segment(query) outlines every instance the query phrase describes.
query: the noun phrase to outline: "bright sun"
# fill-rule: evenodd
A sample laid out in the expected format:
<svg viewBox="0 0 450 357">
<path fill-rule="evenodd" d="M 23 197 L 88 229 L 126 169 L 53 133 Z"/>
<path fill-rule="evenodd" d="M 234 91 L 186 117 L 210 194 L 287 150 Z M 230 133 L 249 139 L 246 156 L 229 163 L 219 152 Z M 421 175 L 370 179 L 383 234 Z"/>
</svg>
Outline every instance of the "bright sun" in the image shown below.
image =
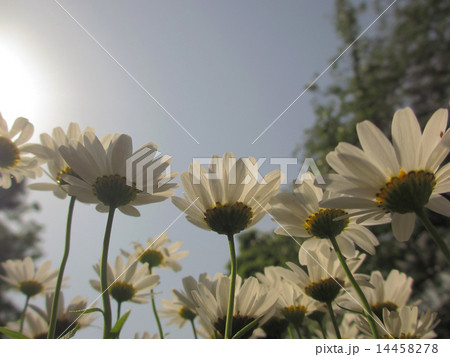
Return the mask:
<svg viewBox="0 0 450 357">
<path fill-rule="evenodd" d="M 32 67 L 26 57 L 21 55 L 14 48 L 0 41 L 0 111 L 5 119 L 10 123 L 17 117 L 21 116 L 32 119 L 37 115 L 38 98 L 39 94 L 38 89 L 38 84 L 32 70 Z"/>
</svg>

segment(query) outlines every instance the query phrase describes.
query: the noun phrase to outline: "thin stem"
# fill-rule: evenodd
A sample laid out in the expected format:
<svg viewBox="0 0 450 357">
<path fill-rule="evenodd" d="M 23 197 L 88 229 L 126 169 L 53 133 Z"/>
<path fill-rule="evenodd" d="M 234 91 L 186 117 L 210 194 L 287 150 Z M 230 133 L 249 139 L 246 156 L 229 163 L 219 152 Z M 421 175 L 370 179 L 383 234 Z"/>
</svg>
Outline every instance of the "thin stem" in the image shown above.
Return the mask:
<svg viewBox="0 0 450 357">
<path fill-rule="evenodd" d="M 353 275 L 346 262 L 346 260 L 341 251 L 336 241 L 335 237 L 329 237 L 338 258 L 346 274 L 352 285 L 359 297 L 363 305 L 365 311 L 365 315 L 369 324 L 372 333 L 375 339 L 379 339 L 379 336 L 374 317 L 370 306 L 362 290 Z"/>
<path fill-rule="evenodd" d="M 291 326 L 288 326 L 288 332 L 290 339 L 294 339 L 294 337 Z"/>
<path fill-rule="evenodd" d="M 20 323 L 20 327 L 19 332 L 22 333 L 23 331 L 24 322 L 26 314 L 27 309 L 28 307 L 30 296 L 29 297 L 27 294 L 25 303 L 21 316 Z"/>
<path fill-rule="evenodd" d="M 190 321 L 192 328 L 195 340 L 196 339 L 198 339 L 197 333 L 194 322 L 194 319 L 191 319 Z"/>
<path fill-rule="evenodd" d="M 450 251 L 448 247 L 430 220 L 426 212 L 424 207 L 421 209 L 416 211 L 416 214 L 419 218 L 427 230 L 446 258 L 448 263 L 450 264 Z"/>
<path fill-rule="evenodd" d="M 74 207 L 76 200 L 75 196 L 71 196 L 69 206 L 66 225 L 65 246 L 59 270 L 53 298 L 48 332 L 47 337 L 49 339 L 54 339 L 55 337 L 58 304 L 65 268 L 68 259 L 70 248 L 71 230 Z"/>
<path fill-rule="evenodd" d="M 227 314 L 225 332 L 224 338 L 228 339 L 232 338 L 232 328 L 234 305 L 235 291 L 237 268 L 237 263 L 235 251 L 235 247 L 233 234 L 229 234 L 228 239 L 230 252 L 231 272 L 229 295 Z"/>
<path fill-rule="evenodd" d="M 164 339 L 164 336 L 161 323 L 157 312 L 156 305 L 154 297 L 153 288 L 151 291 L 151 297 L 152 309 L 154 314 L 158 329 L 159 333 L 160 339 Z"/>
<path fill-rule="evenodd" d="M 118 302 L 117 305 L 117 320 L 118 322 L 121 316 L 121 302 Z"/>
<path fill-rule="evenodd" d="M 104 237 L 102 254 L 101 259 L 101 263 L 100 274 L 103 306 L 104 312 L 104 327 L 103 338 L 106 339 L 111 338 L 110 334 L 112 326 L 112 315 L 110 299 L 109 292 L 109 288 L 107 278 L 108 258 L 108 254 L 111 235 L 112 225 L 115 211 L 115 207 L 111 206 L 110 205 L 107 223 Z"/>
<path fill-rule="evenodd" d="M 342 339 L 339 328 L 332 306 L 331 302 L 327 302 L 327 306 L 332 322 L 334 328 L 338 339 Z"/>
</svg>

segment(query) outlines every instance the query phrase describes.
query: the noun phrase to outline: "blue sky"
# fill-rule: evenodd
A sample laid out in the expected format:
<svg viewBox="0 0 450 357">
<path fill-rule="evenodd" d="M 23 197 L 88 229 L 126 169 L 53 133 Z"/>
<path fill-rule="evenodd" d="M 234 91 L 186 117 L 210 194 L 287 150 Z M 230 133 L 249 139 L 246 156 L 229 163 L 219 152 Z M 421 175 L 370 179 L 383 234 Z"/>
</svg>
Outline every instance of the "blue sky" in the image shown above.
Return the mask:
<svg viewBox="0 0 450 357">
<path fill-rule="evenodd" d="M 333 26 L 333 2 L 328 0 L 308 1 L 99 1 L 60 0 L 60 4 L 108 51 L 109 55 L 54 1 L 23 1 L 1 0 L 0 25 L 0 49 L 4 59 L 0 67 L 11 79 L 3 93 L 9 93 L 14 84 L 16 98 L 6 101 L 0 97 L 0 110 L 10 124 L 16 116 L 26 116 L 36 126 L 35 142 L 41 132 L 50 132 L 56 125 L 66 129 L 70 122 L 77 122 L 82 127 L 93 126 L 99 135 L 119 132 L 131 135 L 136 148 L 149 141 L 157 143 L 161 152 L 173 157 L 172 170 L 186 171 L 193 157 L 208 157 L 230 151 L 238 156 L 271 157 L 291 157 L 295 146 L 302 141 L 304 129 L 314 122 L 310 93 L 306 93 L 262 136 L 252 144 L 265 128 L 291 104 L 318 73 L 322 72 L 337 53 L 338 45 Z M 212 232 L 201 231 L 181 217 L 168 231 L 171 241 L 182 240 L 191 254 L 182 260 L 183 272 L 162 271 L 158 298 L 169 297 L 171 288 L 179 288 L 183 277 L 207 272 L 211 275 L 224 271 L 228 256 L 227 239 Z M 66 300 L 80 294 L 94 300 L 97 295 L 87 281 L 96 277 L 92 267 L 99 259 L 106 217 L 91 206 L 77 204 L 74 217 L 73 242 L 67 270 L 69 288 L 65 290 Z M 113 229 L 110 256 L 112 261 L 122 248 L 130 249 L 132 240 L 144 243 L 149 236 L 155 237 L 165 230 L 180 213 L 169 201 L 142 207 L 139 219 L 117 214 Z M 61 257 L 68 201 L 62 201 L 47 193 L 33 192 L 28 199 L 40 202 L 42 210 L 32 217 L 45 225 L 42 246 L 46 259 L 51 259 L 56 268 Z M 125 305 L 122 310 L 133 307 L 132 314 L 122 337 L 131 337 L 138 331 L 157 332 L 150 306 Z M 197 140 L 198 144 L 138 85 L 137 80 Z M 80 337 L 101 337 L 101 319 L 97 318 L 96 328 L 79 332 Z M 187 328 L 181 331 L 166 327 L 171 337 L 191 337 L 191 331 Z M 266 218 L 255 227 L 265 230 L 275 229 L 275 224 Z M 324 85 L 331 79 L 327 72 L 318 83 Z M 279 168 L 265 163 L 264 172 Z M 292 169 L 292 179 L 296 176 L 299 166 Z M 181 186 L 175 191 L 178 196 L 184 191 Z M 17 297 L 18 305 L 22 304 L 22 297 Z"/>
</svg>

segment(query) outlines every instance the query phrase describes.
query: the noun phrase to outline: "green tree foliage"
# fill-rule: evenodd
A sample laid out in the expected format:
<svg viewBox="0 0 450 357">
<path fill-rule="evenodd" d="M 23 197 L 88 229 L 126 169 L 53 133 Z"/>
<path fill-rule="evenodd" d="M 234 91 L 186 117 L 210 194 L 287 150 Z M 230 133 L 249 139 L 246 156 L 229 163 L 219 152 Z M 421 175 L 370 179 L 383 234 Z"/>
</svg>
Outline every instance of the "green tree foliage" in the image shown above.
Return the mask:
<svg viewBox="0 0 450 357">
<path fill-rule="evenodd" d="M 36 204 L 26 204 L 25 199 L 26 194 L 25 187 L 25 182 L 19 184 L 13 183 L 11 188 L 7 190 L 0 188 L 0 263 L 9 259 L 22 259 L 28 256 L 35 258 L 40 257 L 40 252 L 36 245 L 39 240 L 38 235 L 42 227 L 31 220 L 26 220 L 26 213 L 40 209 Z M 0 279 L 0 326 L 4 326 L 7 321 L 13 321 L 19 317 L 19 313 L 12 301 L 4 294 L 6 285 Z M 0 266 L 0 274 L 4 273 Z"/>
<path fill-rule="evenodd" d="M 240 253 L 237 259 L 238 273 L 241 277 L 246 278 L 253 275 L 257 272 L 263 272 L 265 266 L 271 266 L 273 265 L 282 266 L 289 261 L 297 261 L 299 245 L 291 238 L 270 233 L 266 233 L 255 230 L 251 230 L 238 235 L 239 249 Z"/>
<path fill-rule="evenodd" d="M 390 124 L 395 110 L 410 105 L 423 125 L 437 108 L 447 107 L 450 99 L 450 64 L 448 60 L 450 53 L 450 2 L 443 0 L 432 0 L 425 2 L 418 0 L 399 1 L 386 12 L 376 25 L 347 50 L 331 71 L 333 78 L 332 84 L 324 89 L 314 87 L 317 98 L 314 102 L 316 121 L 312 128 L 306 131 L 304 149 L 304 157 L 313 157 L 321 170 L 325 172 L 329 171 L 325 158 L 328 152 L 341 141 L 357 144 L 356 123 L 365 120 L 370 120 L 386 133 L 390 133 Z M 357 5 L 348 0 L 336 0 L 335 26 L 342 43 L 339 54 L 354 41 L 364 29 L 357 20 L 369 11 L 373 17 L 388 7 L 391 1 L 378 1 L 375 9 L 369 8 L 367 3 L 361 2 Z"/>
<path fill-rule="evenodd" d="M 332 76 L 331 84 L 324 88 L 316 85 L 312 89 L 315 96 L 313 103 L 316 119 L 314 125 L 306 131 L 300 156 L 314 158 L 322 174 L 331 171 L 325 160 L 326 155 L 335 148 L 341 140 L 357 145 L 356 123 L 369 119 L 389 136 L 391 128 L 391 123 L 395 110 L 407 106 L 411 106 L 423 126 L 437 108 L 448 107 L 450 94 L 450 2 L 443 0 L 415 0 L 399 1 L 394 4 L 372 28 L 345 52 L 328 73 Z M 393 238 L 389 224 L 378 227 L 374 230 L 381 243 L 375 256 L 369 256 L 363 268 L 369 273 L 374 270 L 381 270 L 385 277 L 391 269 L 399 269 L 414 278 L 413 300 L 421 299 L 426 307 L 438 312 L 441 322 L 436 331 L 439 337 L 449 338 L 450 334 L 450 277 L 447 264 L 426 231 L 418 223 L 412 239 L 402 244 Z M 364 1 L 335 0 L 335 29 L 342 45 L 335 57 L 352 44 L 370 22 L 391 4 L 392 0 Z M 270 234 L 253 232 L 239 236 L 246 242 L 240 246 L 239 274 L 248 275 L 262 268 L 245 261 L 244 257 L 258 260 L 259 264 L 270 265 L 277 261 L 290 260 L 296 261 L 296 257 L 292 258 L 280 257 L 283 243 L 296 251 L 299 247 L 290 247 L 290 237 L 281 237 L 280 246 L 273 250 L 258 243 L 258 237 L 266 236 L 265 241 L 270 241 Z M 431 219 L 450 244 L 449 229 L 450 223 L 447 218 L 432 214 Z M 361 19 L 368 22 L 362 26 Z"/>
</svg>

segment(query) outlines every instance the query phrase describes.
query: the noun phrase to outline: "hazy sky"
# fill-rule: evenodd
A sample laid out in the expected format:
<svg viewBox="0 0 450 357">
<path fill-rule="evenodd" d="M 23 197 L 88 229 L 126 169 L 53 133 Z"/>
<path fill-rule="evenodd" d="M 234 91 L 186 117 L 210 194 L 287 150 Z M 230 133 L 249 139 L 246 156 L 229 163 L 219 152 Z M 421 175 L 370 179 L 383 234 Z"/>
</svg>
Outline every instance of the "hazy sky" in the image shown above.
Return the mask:
<svg viewBox="0 0 450 357">
<path fill-rule="evenodd" d="M 311 94 L 305 93 L 256 143 L 252 143 L 270 123 L 285 110 L 315 76 L 326 68 L 339 49 L 333 26 L 333 2 L 329 0 L 307 1 L 112 1 L 62 0 L 58 2 L 130 73 L 125 72 L 55 1 L 0 0 L 0 110 L 10 125 L 17 115 L 29 118 L 36 127 L 35 142 L 41 132 L 50 132 L 56 125 L 66 129 L 70 122 L 78 122 L 81 127 L 93 126 L 99 135 L 117 132 L 131 134 L 135 148 L 149 141 L 158 143 L 160 151 L 173 157 L 173 171 L 186 171 L 193 157 L 208 157 L 230 151 L 238 156 L 271 157 L 290 157 L 296 145 L 301 141 L 304 129 L 313 124 Z M 224 270 L 228 255 L 227 238 L 196 228 L 182 217 L 168 230 L 171 241 L 182 240 L 190 253 L 182 262 L 183 272 L 162 271 L 158 298 L 169 297 L 171 288 L 179 288 L 183 277 L 207 272 L 211 275 Z M 81 295 L 94 299 L 98 296 L 87 281 L 96 277 L 92 267 L 99 259 L 107 215 L 96 212 L 93 206 L 77 204 L 74 217 L 73 242 L 67 269 L 70 287 L 65 290 L 66 300 Z M 113 227 L 110 260 L 114 260 L 120 248 L 131 249 L 132 240 L 144 243 L 149 236 L 155 237 L 167 228 L 181 212 L 168 201 L 141 208 L 142 218 L 131 218 L 118 213 Z M 41 247 L 56 269 L 61 258 L 68 201 L 59 200 L 50 193 L 35 193 L 28 198 L 40 202 L 42 210 L 32 217 L 45 225 Z M 122 311 L 134 307 L 122 337 L 132 337 L 136 331 L 157 331 L 149 305 L 124 304 Z M 134 77 L 197 140 L 198 144 L 129 76 Z M 102 321 L 98 316 L 96 326 L 79 333 L 83 337 L 100 337 Z M 172 328 L 164 328 L 172 337 L 192 337 L 188 326 L 182 331 Z M 275 224 L 266 217 L 256 228 L 274 230 Z M 330 78 L 327 72 L 318 83 L 324 85 Z M 263 172 L 278 168 L 265 163 Z M 291 169 L 293 178 L 300 166 Z M 180 196 L 183 190 L 181 186 L 175 193 Z M 21 296 L 16 298 L 19 305 L 23 303 Z"/>
</svg>

